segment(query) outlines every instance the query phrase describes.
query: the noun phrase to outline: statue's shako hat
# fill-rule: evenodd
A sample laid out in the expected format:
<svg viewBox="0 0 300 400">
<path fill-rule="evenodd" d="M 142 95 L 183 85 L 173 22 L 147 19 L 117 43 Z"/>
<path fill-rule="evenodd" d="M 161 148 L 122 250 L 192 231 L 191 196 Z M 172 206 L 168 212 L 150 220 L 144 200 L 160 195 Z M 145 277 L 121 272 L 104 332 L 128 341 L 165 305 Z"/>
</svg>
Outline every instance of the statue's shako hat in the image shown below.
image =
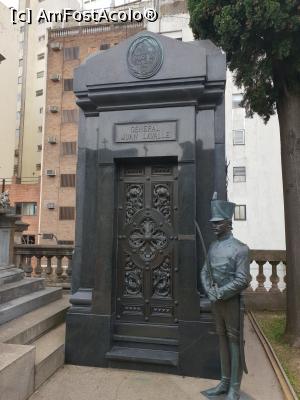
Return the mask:
<svg viewBox="0 0 300 400">
<path fill-rule="evenodd" d="M 215 192 L 211 201 L 211 217 L 210 222 L 215 222 L 225 220 L 231 220 L 234 212 L 235 207 L 235 203 L 230 202 L 217 199 L 217 192 Z"/>
</svg>

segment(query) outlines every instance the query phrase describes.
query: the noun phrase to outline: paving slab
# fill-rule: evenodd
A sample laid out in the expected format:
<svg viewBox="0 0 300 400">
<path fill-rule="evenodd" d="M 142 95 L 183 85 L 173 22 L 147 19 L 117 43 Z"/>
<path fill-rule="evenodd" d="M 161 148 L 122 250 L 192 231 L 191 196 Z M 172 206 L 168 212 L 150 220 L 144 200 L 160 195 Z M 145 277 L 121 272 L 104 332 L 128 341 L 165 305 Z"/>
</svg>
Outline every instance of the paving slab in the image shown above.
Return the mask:
<svg viewBox="0 0 300 400">
<path fill-rule="evenodd" d="M 69 365 L 65 365 L 36 391 L 30 398 L 30 400 L 105 400 L 152 400 L 156 399 L 165 400 L 203 400 L 207 398 L 201 392 L 217 384 L 217 381 L 165 374 L 115 369 L 85 367 Z M 285 400 L 275 374 L 261 345 L 247 317 L 245 323 L 246 355 L 249 372 L 243 379 L 241 400 Z"/>
</svg>

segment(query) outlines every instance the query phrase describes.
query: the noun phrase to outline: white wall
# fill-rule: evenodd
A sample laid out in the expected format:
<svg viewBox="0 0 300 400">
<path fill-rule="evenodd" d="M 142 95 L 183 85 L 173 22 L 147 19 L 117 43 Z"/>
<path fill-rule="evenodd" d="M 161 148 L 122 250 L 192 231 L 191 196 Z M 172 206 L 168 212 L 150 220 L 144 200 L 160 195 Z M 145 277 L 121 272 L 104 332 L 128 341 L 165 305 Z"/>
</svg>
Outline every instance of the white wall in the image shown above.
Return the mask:
<svg viewBox="0 0 300 400">
<path fill-rule="evenodd" d="M 274 249 L 278 250 L 285 249 L 285 235 L 282 182 L 279 129 L 278 120 L 276 115 L 270 118 L 269 122 L 265 125 L 262 119 L 257 114 L 252 118 L 246 118 L 244 108 L 232 109 L 232 94 L 242 92 L 233 85 L 231 73 L 228 72 L 226 88 L 226 156 L 229 163 L 228 172 L 228 199 L 238 204 L 245 204 L 247 209 L 247 221 L 233 221 L 234 232 L 237 237 L 248 244 L 251 249 Z M 246 182 L 233 183 L 233 167 L 246 166 Z M 245 129 L 245 145 L 233 145 L 232 129 Z"/>
<path fill-rule="evenodd" d="M 0 65 L 0 122 L 0 178 L 11 178 L 13 174 L 15 137 L 17 98 L 18 56 L 18 44 L 17 40 L 18 30 L 16 26 L 10 23 L 10 10 L 0 2 L 0 53 L 6 58 Z"/>
</svg>

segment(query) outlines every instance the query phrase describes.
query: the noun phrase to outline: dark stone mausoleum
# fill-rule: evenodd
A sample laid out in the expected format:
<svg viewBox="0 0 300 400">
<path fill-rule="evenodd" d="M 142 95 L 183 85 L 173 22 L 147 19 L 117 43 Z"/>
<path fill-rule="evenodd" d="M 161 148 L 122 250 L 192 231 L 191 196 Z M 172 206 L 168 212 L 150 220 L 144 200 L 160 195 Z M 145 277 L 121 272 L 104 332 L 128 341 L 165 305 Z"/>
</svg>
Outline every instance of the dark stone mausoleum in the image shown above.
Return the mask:
<svg viewBox="0 0 300 400">
<path fill-rule="evenodd" d="M 71 307 L 67 316 L 66 361 L 73 364 L 161 371 L 191 376 L 218 377 L 218 359 L 217 338 L 212 317 L 201 289 L 199 274 L 204 257 L 197 240 L 194 219 L 199 222 L 207 246 L 212 238 L 208 221 L 210 216 L 210 200 L 215 190 L 221 198 L 226 198 L 225 168 L 224 117 L 225 55 L 209 41 L 181 42 L 148 32 L 141 32 L 111 49 L 91 56 L 76 70 L 74 78 L 75 93 L 81 110 L 78 149 L 76 242 L 73 267 Z"/>
</svg>

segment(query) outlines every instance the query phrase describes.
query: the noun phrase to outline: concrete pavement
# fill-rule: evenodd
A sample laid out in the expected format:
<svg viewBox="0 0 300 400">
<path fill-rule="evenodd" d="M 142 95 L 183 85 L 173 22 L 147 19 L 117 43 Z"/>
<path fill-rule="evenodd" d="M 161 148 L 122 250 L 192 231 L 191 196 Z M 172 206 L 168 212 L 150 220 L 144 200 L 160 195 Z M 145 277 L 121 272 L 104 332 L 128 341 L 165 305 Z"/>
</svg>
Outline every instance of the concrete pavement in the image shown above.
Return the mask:
<svg viewBox="0 0 300 400">
<path fill-rule="evenodd" d="M 214 385 L 216 381 L 156 373 L 111 369 L 94 368 L 65 365 L 31 396 L 29 400 L 157 400 L 201 400 L 206 398 L 200 392 Z M 240 400 L 284 400 L 278 381 L 259 341 L 247 317 L 245 321 L 246 356 L 249 374 L 244 376 L 242 384 L 243 395 Z"/>
</svg>

